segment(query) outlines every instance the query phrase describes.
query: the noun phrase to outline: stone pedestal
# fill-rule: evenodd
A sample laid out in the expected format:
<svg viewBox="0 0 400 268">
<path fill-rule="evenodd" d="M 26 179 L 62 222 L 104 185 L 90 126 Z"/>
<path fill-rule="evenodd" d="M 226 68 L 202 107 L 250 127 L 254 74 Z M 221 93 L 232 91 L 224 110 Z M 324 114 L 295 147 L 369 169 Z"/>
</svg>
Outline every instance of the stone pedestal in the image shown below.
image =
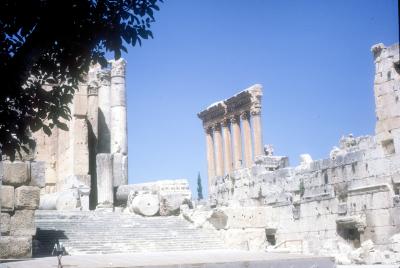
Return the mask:
<svg viewBox="0 0 400 268">
<path fill-rule="evenodd" d="M 114 202 L 113 185 L 113 175 L 112 162 L 113 158 L 111 154 L 97 154 L 96 159 L 97 182 L 98 200 L 98 204 L 97 208 L 112 207 Z"/>
</svg>

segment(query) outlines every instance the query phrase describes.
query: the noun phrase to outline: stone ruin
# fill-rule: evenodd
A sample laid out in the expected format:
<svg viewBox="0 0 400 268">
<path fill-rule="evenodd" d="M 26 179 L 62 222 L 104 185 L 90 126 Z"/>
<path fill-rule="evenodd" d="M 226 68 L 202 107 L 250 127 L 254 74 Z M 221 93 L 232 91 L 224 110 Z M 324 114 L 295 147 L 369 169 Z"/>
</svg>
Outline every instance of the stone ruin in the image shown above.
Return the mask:
<svg viewBox="0 0 400 268">
<path fill-rule="evenodd" d="M 146 216 L 160 215 L 165 216 L 179 214 L 180 204 L 191 204 L 191 194 L 187 180 L 174 180 L 128 185 L 128 152 L 125 72 L 126 62 L 122 59 L 110 61 L 108 67 L 103 69 L 98 65 L 92 66 L 81 82 L 70 106 L 72 120 L 63 122 L 68 126 L 68 131 L 55 127 L 50 137 L 41 130 L 32 134 L 36 142 L 36 146 L 12 163 L 5 158 L 0 162 L 1 194 L 1 219 L 0 258 L 9 258 L 30 257 L 32 253 L 32 236 L 36 235 L 35 218 L 35 210 L 72 211 L 80 211 L 99 210 L 109 212 L 116 210 L 122 211 L 126 207 L 126 211 Z"/>
<path fill-rule="evenodd" d="M 335 256 L 338 263 L 374 264 L 379 263 L 389 264 L 400 263 L 400 106 L 399 102 L 400 78 L 394 67 L 399 61 L 399 44 L 387 47 L 380 43 L 372 47 L 376 67 L 374 87 L 377 118 L 375 136 L 356 137 L 349 135 L 341 138 L 338 146 L 332 149 L 327 159 L 314 160 L 307 153 L 300 156 L 301 164 L 290 168 L 288 156 L 275 156 L 272 145 L 263 146 L 261 120 L 262 85 L 255 85 L 226 100 L 213 104 L 198 114 L 204 125 L 207 151 L 209 203 L 193 203 L 187 180 L 168 180 L 128 185 L 125 73 L 125 60 L 111 61 L 110 68 L 103 69 L 93 65 L 71 103 L 72 121 L 66 121 L 70 131 L 54 129 L 51 137 L 42 132 L 34 133 L 37 145 L 31 153 L 12 163 L 6 160 L 0 162 L 1 193 L 0 244 L 0 258 L 30 257 L 32 253 L 32 238 L 37 232 L 35 221 L 45 240 L 47 231 L 62 227 L 69 235 L 88 239 L 92 237 L 82 236 L 91 225 L 100 228 L 109 220 L 113 222 L 109 229 L 120 228 L 139 238 L 150 223 L 145 216 L 171 216 L 151 219 L 152 229 L 151 240 L 141 246 L 146 250 L 158 244 L 163 251 L 172 247 L 166 242 L 185 241 L 189 249 L 222 248 L 218 241 L 223 241 L 226 248 L 278 252 L 298 252 L 319 255 Z M 79 241 L 77 237 L 68 244 L 72 252 L 81 252 L 78 245 L 92 240 Z M 207 237 L 206 241 L 189 241 L 184 235 L 189 229 L 196 237 Z M 163 234 L 169 233 L 158 224 L 171 226 L 171 238 L 154 240 Z M 116 241 L 114 250 L 121 249 L 120 241 Z M 95 210 L 102 214 L 91 214 L 90 210 Z M 90 252 L 97 249 L 95 242 Z M 179 250 L 185 245 L 174 246 Z"/>
<path fill-rule="evenodd" d="M 200 208 L 183 210 L 184 217 L 200 227 L 216 229 L 229 247 L 238 249 L 299 252 L 320 255 L 334 255 L 339 264 L 389 264 L 400 263 L 400 93 L 400 76 L 395 69 L 395 64 L 399 64 L 399 44 L 387 47 L 382 44 L 372 46 L 375 65 L 375 75 L 374 86 L 377 122 L 374 136 L 355 137 L 350 135 L 341 138 L 338 146 L 331 151 L 329 158 L 321 160 L 313 160 L 309 154 L 300 155 L 301 163 L 295 167 L 289 166 L 287 157 L 274 156 L 272 146 L 266 146 L 263 152 L 261 129 L 261 103 L 262 89 L 260 85 L 255 85 L 226 100 L 213 104 L 198 114 L 203 123 L 206 134 L 209 202 L 214 209 Z"/>
<path fill-rule="evenodd" d="M 71 106 L 72 120 L 66 121 L 69 131 L 55 129 L 51 136 L 47 136 L 44 132 L 40 131 L 33 134 L 37 143 L 34 152 L 34 159 L 45 163 L 45 184 L 42 190 L 40 209 L 70 210 L 75 209 L 86 210 L 98 208 L 112 208 L 114 203 L 114 188 L 128 183 L 128 169 L 127 158 L 128 153 L 126 112 L 125 61 L 121 59 L 116 61 L 110 61 L 111 68 L 103 69 L 98 65 L 92 67 L 86 76 L 85 81 L 79 85 L 79 90 L 74 96 Z"/>
</svg>

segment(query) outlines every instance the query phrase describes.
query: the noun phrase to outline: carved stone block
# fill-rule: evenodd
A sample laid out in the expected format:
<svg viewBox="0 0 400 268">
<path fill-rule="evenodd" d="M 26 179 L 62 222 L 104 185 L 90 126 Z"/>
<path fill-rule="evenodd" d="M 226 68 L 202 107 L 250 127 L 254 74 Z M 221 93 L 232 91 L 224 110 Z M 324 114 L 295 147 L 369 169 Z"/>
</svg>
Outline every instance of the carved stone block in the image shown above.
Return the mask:
<svg viewBox="0 0 400 268">
<path fill-rule="evenodd" d="M 16 237 L 7 236 L 3 237 L 0 237 L 0 258 L 30 258 L 32 255 L 32 238 L 30 237 Z"/>
<path fill-rule="evenodd" d="M 14 188 L 15 187 L 11 186 L 2 185 L 0 188 L 0 196 L 1 200 L 0 203 L 1 207 L 1 211 L 5 212 L 9 211 L 13 211 L 14 209 L 15 198 L 14 197 Z"/>
<path fill-rule="evenodd" d="M 42 161 L 34 161 L 36 162 L 31 162 L 30 167 L 31 165 L 31 178 L 30 185 L 33 186 L 37 186 L 41 188 L 45 187 L 45 182 L 46 184 L 45 178 L 46 162 Z"/>
<path fill-rule="evenodd" d="M 31 209 L 33 210 L 38 208 L 39 207 L 40 195 L 40 190 L 38 187 L 34 186 L 21 186 L 15 189 L 15 208 L 18 209 Z"/>
<path fill-rule="evenodd" d="M 29 173 L 29 163 L 27 162 L 20 162 L 14 161 L 16 162 L 3 162 L 4 177 L 3 178 L 3 185 L 7 185 L 18 186 L 25 184 L 29 181 L 30 178 Z"/>
<path fill-rule="evenodd" d="M 0 220 L 0 229 L 1 235 L 5 235 L 9 234 L 10 230 L 10 215 L 7 213 L 1 213 Z"/>
<path fill-rule="evenodd" d="M 17 210 L 13 216 L 11 217 L 10 226 L 10 232 L 11 236 L 32 236 L 36 234 L 36 229 L 34 219 L 35 210 Z"/>
</svg>

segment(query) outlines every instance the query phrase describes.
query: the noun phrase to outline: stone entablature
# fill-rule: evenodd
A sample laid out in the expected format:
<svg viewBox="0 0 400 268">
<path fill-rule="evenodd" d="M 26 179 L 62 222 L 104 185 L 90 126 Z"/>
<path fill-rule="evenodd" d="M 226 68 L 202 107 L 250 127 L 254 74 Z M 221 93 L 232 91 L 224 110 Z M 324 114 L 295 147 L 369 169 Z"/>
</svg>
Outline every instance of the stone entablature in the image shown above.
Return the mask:
<svg viewBox="0 0 400 268">
<path fill-rule="evenodd" d="M 213 186 L 216 177 L 228 175 L 234 170 L 244 167 L 250 168 L 254 162 L 255 157 L 262 155 L 263 151 L 261 121 L 261 111 L 262 85 L 256 84 L 228 99 L 213 104 L 203 111 L 197 114 L 202 121 L 206 136 L 209 187 Z M 245 142 L 242 149 L 242 140 Z"/>
</svg>

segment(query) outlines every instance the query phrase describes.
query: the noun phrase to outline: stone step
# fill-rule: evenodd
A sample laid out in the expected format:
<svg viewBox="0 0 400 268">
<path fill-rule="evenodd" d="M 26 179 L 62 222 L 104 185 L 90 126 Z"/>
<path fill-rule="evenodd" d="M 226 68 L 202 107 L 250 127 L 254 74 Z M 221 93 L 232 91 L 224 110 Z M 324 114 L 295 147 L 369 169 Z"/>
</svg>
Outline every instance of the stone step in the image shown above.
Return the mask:
<svg viewBox="0 0 400 268">
<path fill-rule="evenodd" d="M 94 211 L 86 212 L 78 212 L 36 211 L 35 220 L 38 231 L 36 237 L 39 243 L 34 249 L 34 256 L 45 256 L 50 254 L 53 248 L 55 241 L 59 240 L 68 250 L 70 254 L 96 254 L 142 252 L 202 250 L 207 249 L 224 249 L 226 245 L 210 230 L 198 229 L 182 218 L 177 216 L 161 217 L 143 217 L 132 214 L 127 214 L 116 212 L 98 212 Z"/>
</svg>

